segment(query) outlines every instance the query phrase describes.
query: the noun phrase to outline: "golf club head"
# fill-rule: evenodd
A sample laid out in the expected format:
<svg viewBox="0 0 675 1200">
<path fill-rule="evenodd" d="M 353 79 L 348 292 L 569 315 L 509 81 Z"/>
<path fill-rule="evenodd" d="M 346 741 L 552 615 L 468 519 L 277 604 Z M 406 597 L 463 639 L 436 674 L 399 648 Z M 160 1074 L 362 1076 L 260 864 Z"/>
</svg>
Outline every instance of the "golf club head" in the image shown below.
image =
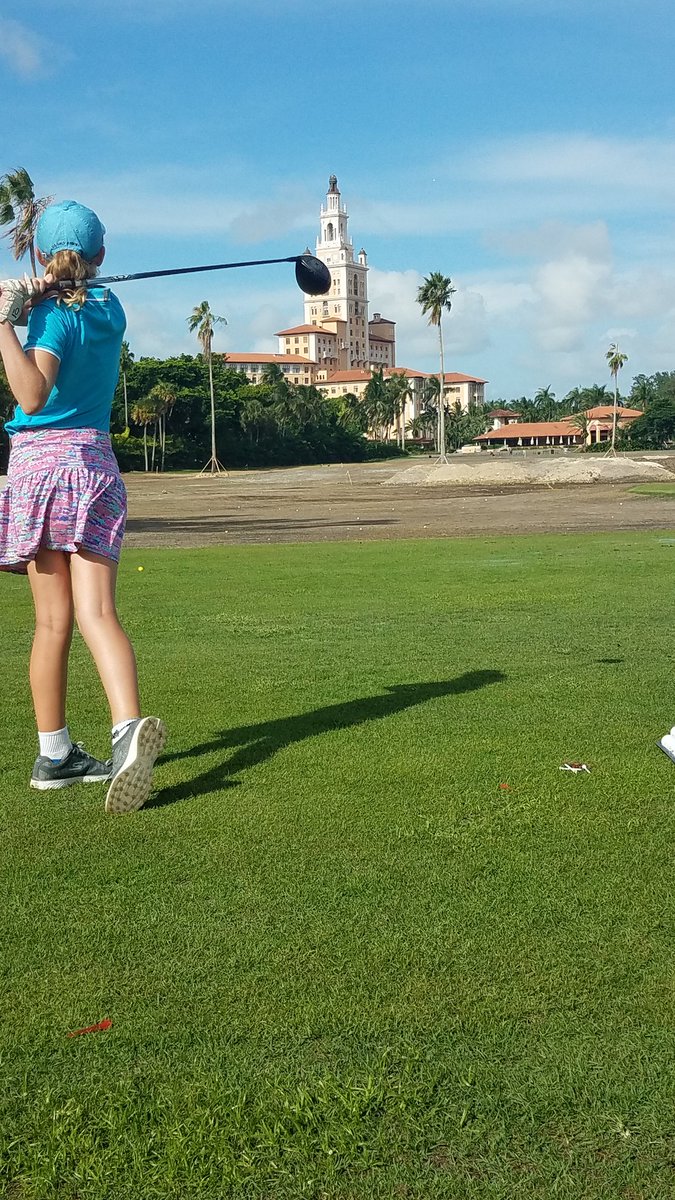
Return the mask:
<svg viewBox="0 0 675 1200">
<path fill-rule="evenodd" d="M 295 265 L 296 280 L 301 290 L 308 295 L 323 295 L 329 291 L 331 284 L 331 275 L 329 269 L 322 261 L 311 255 L 304 255 L 297 258 Z"/>
</svg>

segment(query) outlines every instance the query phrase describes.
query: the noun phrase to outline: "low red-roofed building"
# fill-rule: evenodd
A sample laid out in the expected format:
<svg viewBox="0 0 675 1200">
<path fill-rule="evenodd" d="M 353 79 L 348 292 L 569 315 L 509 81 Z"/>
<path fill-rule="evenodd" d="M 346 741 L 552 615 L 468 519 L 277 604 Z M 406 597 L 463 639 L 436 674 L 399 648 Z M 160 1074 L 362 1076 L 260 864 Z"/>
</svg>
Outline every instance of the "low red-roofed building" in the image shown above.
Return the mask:
<svg viewBox="0 0 675 1200">
<path fill-rule="evenodd" d="M 595 406 L 581 414 L 574 414 L 549 422 L 517 422 L 495 427 L 473 439 L 481 447 L 507 447 L 511 448 L 546 447 L 576 447 L 610 441 L 613 421 L 613 406 Z M 624 427 L 643 414 L 640 410 L 617 407 L 617 429 Z"/>
</svg>

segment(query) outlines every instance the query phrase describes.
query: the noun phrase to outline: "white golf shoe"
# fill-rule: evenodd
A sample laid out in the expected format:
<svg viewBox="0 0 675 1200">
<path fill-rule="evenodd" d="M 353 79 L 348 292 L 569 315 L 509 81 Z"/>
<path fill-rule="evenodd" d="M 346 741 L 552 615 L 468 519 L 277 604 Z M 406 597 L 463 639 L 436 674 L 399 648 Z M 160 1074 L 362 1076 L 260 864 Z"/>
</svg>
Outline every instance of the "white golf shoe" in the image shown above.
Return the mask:
<svg viewBox="0 0 675 1200">
<path fill-rule="evenodd" d="M 150 796 L 154 763 L 166 743 L 166 728 L 162 720 L 153 716 L 134 720 L 124 734 L 113 744 L 112 759 L 112 776 L 105 803 L 106 812 L 123 813 L 134 811 L 142 807 Z"/>
</svg>

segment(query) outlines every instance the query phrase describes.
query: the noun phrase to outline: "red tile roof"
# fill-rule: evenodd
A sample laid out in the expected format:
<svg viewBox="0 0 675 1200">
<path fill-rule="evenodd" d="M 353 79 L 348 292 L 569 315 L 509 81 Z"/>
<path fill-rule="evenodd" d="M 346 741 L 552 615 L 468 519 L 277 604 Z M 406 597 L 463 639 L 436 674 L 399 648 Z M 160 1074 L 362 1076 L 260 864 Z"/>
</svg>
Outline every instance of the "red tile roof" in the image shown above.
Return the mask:
<svg viewBox="0 0 675 1200">
<path fill-rule="evenodd" d="M 404 375 L 408 378 L 427 378 L 426 373 L 422 372 L 402 366 L 395 366 L 391 368 L 384 367 L 384 374 L 387 378 L 391 375 Z"/>
<path fill-rule="evenodd" d="M 303 334 L 316 333 L 331 336 L 336 336 L 333 331 L 324 329 L 323 327 L 312 325 L 301 325 L 299 326 L 280 331 L 275 336 L 282 336 Z"/>
<path fill-rule="evenodd" d="M 324 383 L 354 382 L 361 381 L 368 381 L 373 377 L 370 371 L 362 369 L 350 369 L 348 370 L 340 371 L 330 374 Z"/>
<path fill-rule="evenodd" d="M 484 384 L 489 381 L 461 373 L 451 372 L 446 372 L 444 376 L 445 383 L 480 383 Z M 437 378 L 440 372 L 423 372 L 424 376 Z"/>
<path fill-rule="evenodd" d="M 249 352 L 251 353 L 228 353 L 223 355 L 227 362 L 233 365 L 248 364 L 284 363 L 303 364 L 315 366 L 314 360 L 299 355 L 271 353 Z"/>
<path fill-rule="evenodd" d="M 582 437 L 581 431 L 570 426 L 569 420 L 562 420 L 553 422 L 525 422 L 506 425 L 498 429 L 492 429 L 483 434 L 477 436 L 473 441 L 500 440 L 516 438 L 573 436 Z"/>
<path fill-rule="evenodd" d="M 613 420 L 613 405 L 600 405 L 585 411 L 585 416 L 590 420 L 599 420 L 606 419 Z M 642 411 L 625 407 L 617 406 L 617 420 L 626 419 L 633 419 L 643 415 Z M 567 420 L 574 419 L 570 416 Z"/>
</svg>

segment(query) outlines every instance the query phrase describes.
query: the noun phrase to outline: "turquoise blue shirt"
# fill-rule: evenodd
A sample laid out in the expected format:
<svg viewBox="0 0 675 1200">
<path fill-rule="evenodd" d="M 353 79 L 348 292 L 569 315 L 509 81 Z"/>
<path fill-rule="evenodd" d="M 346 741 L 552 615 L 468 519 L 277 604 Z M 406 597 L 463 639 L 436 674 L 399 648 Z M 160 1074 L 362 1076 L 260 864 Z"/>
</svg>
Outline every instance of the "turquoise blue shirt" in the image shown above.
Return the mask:
<svg viewBox="0 0 675 1200">
<path fill-rule="evenodd" d="M 119 374 L 120 352 L 126 325 L 124 310 L 116 296 L 104 288 L 92 288 L 83 307 L 70 307 L 51 298 L 43 301 L 30 311 L 28 318 L 28 334 L 23 350 L 38 349 L 46 351 L 58 358 L 60 365 L 56 382 L 43 409 L 37 415 L 26 415 L 18 404 L 12 419 L 4 425 L 8 434 L 43 428 L 60 429 L 92 428 L 104 432 L 109 432 L 112 400 Z"/>
</svg>

